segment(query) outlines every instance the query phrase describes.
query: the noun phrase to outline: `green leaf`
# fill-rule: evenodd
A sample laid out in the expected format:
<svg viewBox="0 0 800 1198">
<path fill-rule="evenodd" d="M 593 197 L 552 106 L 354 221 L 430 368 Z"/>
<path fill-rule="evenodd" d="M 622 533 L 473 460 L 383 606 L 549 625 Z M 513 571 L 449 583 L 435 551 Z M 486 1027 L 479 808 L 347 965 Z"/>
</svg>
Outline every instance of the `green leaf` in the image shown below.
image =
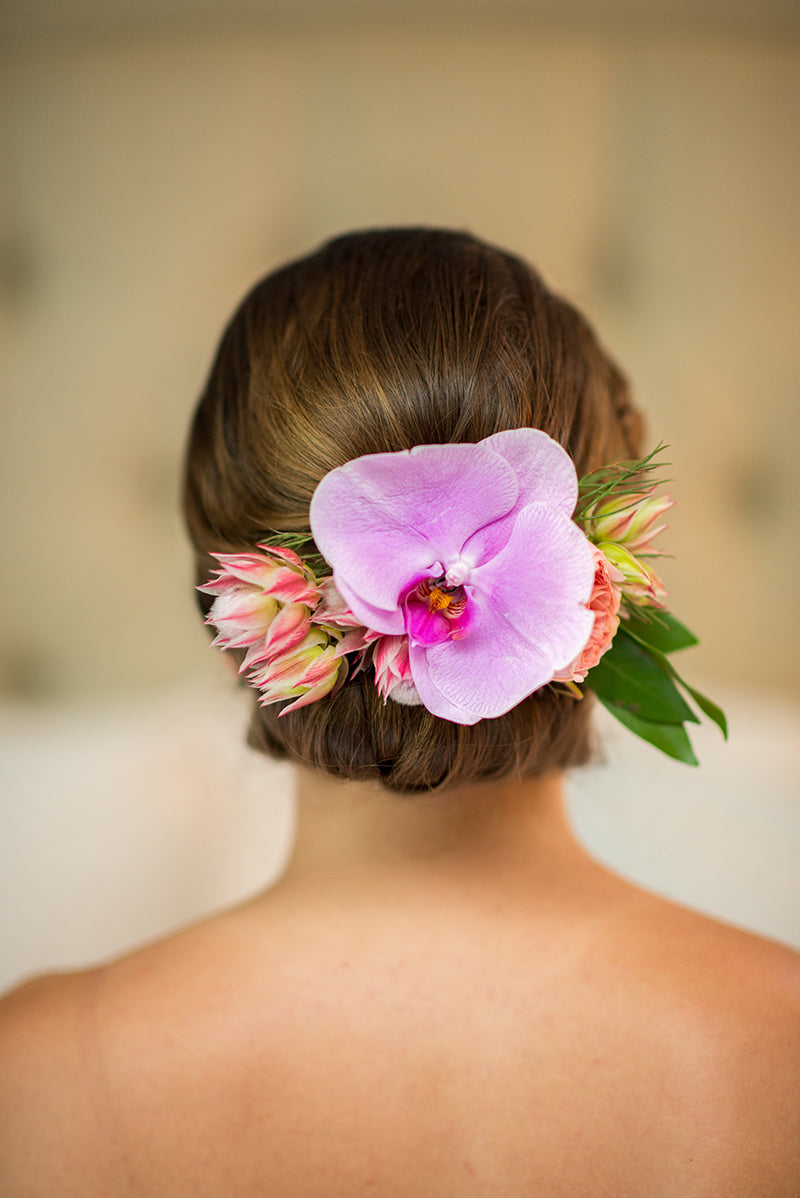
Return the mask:
<svg viewBox="0 0 800 1198">
<path fill-rule="evenodd" d="M 271 530 L 259 539 L 259 543 L 290 550 L 297 554 L 308 568 L 320 579 L 332 573 L 331 567 L 320 553 L 314 541 L 310 531 L 285 531 Z"/>
<path fill-rule="evenodd" d="M 682 678 L 678 681 L 690 695 L 701 711 L 718 726 L 725 740 L 728 740 L 728 727 L 726 715 L 719 706 L 701 692 L 687 683 Z"/>
<path fill-rule="evenodd" d="M 727 741 L 728 735 L 727 719 L 721 708 L 709 698 L 685 681 L 665 655 L 659 650 L 651 646 L 645 646 L 645 650 L 662 668 L 680 686 L 690 695 L 701 711 L 717 725 Z"/>
<path fill-rule="evenodd" d="M 638 491 L 645 485 L 653 486 L 653 479 L 647 477 L 655 470 L 661 470 L 667 463 L 654 461 L 668 448 L 665 444 L 661 443 L 643 459 L 616 462 L 583 476 L 579 481 L 579 497 L 575 517 L 579 521 L 589 507 L 612 495 L 621 495 Z M 665 480 L 661 479 L 654 485 L 661 485 Z"/>
<path fill-rule="evenodd" d="M 646 721 L 679 725 L 685 721 L 698 722 L 698 718 L 681 695 L 671 678 L 671 668 L 666 658 L 659 654 L 660 660 L 620 628 L 611 647 L 587 676 L 587 685 L 604 702 L 624 705 L 628 711 Z"/>
<path fill-rule="evenodd" d="M 686 764 L 697 766 L 698 761 L 695 755 L 688 735 L 682 724 L 664 723 L 642 719 L 622 705 L 600 699 L 608 711 L 628 729 L 667 755 Z"/>
<path fill-rule="evenodd" d="M 629 609 L 621 625 L 622 629 L 639 642 L 652 647 L 666 654 L 698 644 L 698 638 L 669 612 L 653 609 L 646 617 L 641 610 Z"/>
</svg>

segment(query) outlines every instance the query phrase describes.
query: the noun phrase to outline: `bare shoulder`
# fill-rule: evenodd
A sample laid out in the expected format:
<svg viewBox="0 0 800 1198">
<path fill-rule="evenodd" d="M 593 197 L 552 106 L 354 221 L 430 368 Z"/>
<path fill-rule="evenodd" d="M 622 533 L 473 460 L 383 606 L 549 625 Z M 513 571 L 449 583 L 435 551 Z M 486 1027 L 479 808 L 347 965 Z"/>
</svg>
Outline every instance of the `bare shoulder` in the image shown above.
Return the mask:
<svg viewBox="0 0 800 1198">
<path fill-rule="evenodd" d="M 698 1133 L 719 1145 L 719 1155 L 731 1161 L 732 1181 L 749 1180 L 744 1193 L 800 1194 L 800 954 L 778 942 L 717 921 L 648 894 L 632 892 L 627 916 L 620 921 L 621 936 L 626 939 L 632 955 L 624 976 L 634 978 L 633 993 L 638 1000 L 636 1019 L 657 1019 L 667 1068 Z M 765 1169 L 773 1179 L 765 1185 Z"/>
<path fill-rule="evenodd" d="M 426 1142 L 430 1120 L 402 1101 L 403 1085 L 435 1076 L 437 1087 L 463 1118 L 463 1090 L 487 1053 L 481 1087 L 471 1098 L 484 1127 L 509 1105 L 507 1129 L 526 1138 L 520 1109 L 547 1110 L 552 1121 L 598 1128 L 598 1160 L 606 1159 L 617 1134 L 620 1161 L 630 1159 L 635 1141 L 645 1145 L 633 1173 L 661 1178 L 678 1150 L 690 1162 L 673 1192 L 796 1198 L 800 1188 L 800 956 L 791 950 L 620 884 L 591 897 L 585 952 L 572 951 L 581 930 L 571 911 L 567 925 L 539 926 L 534 917 L 454 924 L 451 914 L 435 927 L 385 910 L 373 931 L 361 906 L 321 918 L 272 904 L 206 922 L 97 971 L 38 979 L 0 1001 L 0 1183 L 2 1198 L 83 1198 L 154 1193 L 202 1195 L 230 1192 L 237 1161 L 250 1162 L 236 1194 L 281 1192 L 301 1161 L 305 1176 L 322 1178 L 348 1166 L 341 1153 L 342 1136 L 393 1176 L 403 1176 L 394 1145 L 400 1127 L 408 1143 Z M 442 1178 L 446 1160 L 434 1156 L 427 1175 Z M 387 1075 L 394 1103 L 387 1121 Z M 703 1183 L 693 1181 L 702 1156 Z M 574 938 L 566 952 L 563 928 Z M 533 1076 L 523 1063 L 540 1062 Z M 640 1193 L 636 1184 L 615 1192 Z"/>
<path fill-rule="evenodd" d="M 178 1143 L 197 1151 L 196 1121 L 211 1123 L 224 1140 L 218 1108 L 226 1104 L 216 1083 L 228 1084 L 243 1050 L 240 1013 L 235 994 L 245 975 L 233 920 L 211 919 L 96 969 L 37 977 L 0 998 L 0 1194 L 5 1198 L 86 1198 L 153 1193 L 153 1177 L 159 1177 L 159 1194 L 175 1193 L 166 1179 L 167 1159 Z"/>
<path fill-rule="evenodd" d="M 93 1087 L 86 1032 L 96 974 L 92 972 L 37 977 L 0 999 L 0 1192 L 8 1197 L 50 1195 L 87 1198 L 101 1193 L 108 1179 L 105 1167 L 105 1136 L 97 1119 L 102 1118 L 102 1103 Z"/>
<path fill-rule="evenodd" d="M 665 976 L 679 978 L 688 993 L 712 1003 L 719 1013 L 727 1011 L 739 1021 L 770 1008 L 776 1034 L 796 1027 L 800 1012 L 800 953 L 774 940 L 725 923 L 645 892 L 630 888 L 632 893 L 628 926 L 645 962 L 658 966 Z"/>
</svg>

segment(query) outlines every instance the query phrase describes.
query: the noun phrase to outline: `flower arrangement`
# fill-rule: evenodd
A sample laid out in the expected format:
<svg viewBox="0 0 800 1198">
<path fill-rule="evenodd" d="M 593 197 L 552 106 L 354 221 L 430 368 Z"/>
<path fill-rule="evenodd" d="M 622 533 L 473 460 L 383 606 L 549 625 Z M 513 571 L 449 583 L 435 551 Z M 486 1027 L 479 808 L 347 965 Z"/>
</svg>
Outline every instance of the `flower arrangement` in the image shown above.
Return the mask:
<svg viewBox="0 0 800 1198">
<path fill-rule="evenodd" d="M 697 764 L 685 725 L 699 720 L 686 695 L 727 734 L 721 709 L 681 679 L 668 656 L 698 640 L 664 609 L 665 589 L 649 560 L 659 554 L 651 545 L 672 502 L 649 480 L 660 448 L 644 460 L 605 467 L 579 480 L 567 451 L 540 430 L 524 428 L 499 432 L 478 443 L 431 445 L 354 459 L 324 475 L 311 500 L 308 533 L 269 533 L 251 554 L 214 554 L 220 564 L 215 578 L 200 589 L 215 597 L 207 622 L 216 628 L 215 646 L 247 649 L 241 667 L 265 704 L 287 701 L 281 716 L 333 693 L 353 673 L 370 669 L 383 700 L 422 705 L 437 717 L 465 725 L 500 716 L 543 687 L 553 685 L 579 700 L 587 688 L 629 729 L 674 758 Z"/>
</svg>

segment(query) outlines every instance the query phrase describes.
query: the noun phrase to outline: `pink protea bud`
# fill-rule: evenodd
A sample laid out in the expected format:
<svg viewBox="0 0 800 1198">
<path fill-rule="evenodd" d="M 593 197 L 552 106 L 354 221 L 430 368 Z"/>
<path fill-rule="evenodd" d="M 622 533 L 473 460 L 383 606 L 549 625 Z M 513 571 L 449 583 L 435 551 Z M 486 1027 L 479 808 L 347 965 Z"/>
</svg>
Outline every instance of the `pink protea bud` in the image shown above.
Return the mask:
<svg viewBox="0 0 800 1198">
<path fill-rule="evenodd" d="M 290 699 L 295 700 L 279 714 L 283 715 L 316 701 L 329 693 L 344 676 L 347 670 L 346 662 L 336 655 L 336 639 L 323 629 L 312 627 L 303 640 L 287 653 L 274 657 L 251 670 L 250 681 L 261 693 L 260 704 L 265 705 Z"/>
<path fill-rule="evenodd" d="M 338 643 L 336 653 L 340 658 L 353 653 L 361 653 L 355 673 L 359 672 L 365 664 L 365 650 L 379 638 L 380 634 L 367 629 L 349 607 L 337 588 L 331 576 L 320 581 L 321 600 L 314 617 L 315 623 L 335 629 L 342 629 L 345 634 Z"/>
<path fill-rule="evenodd" d="M 670 495 L 655 497 L 656 487 L 644 491 L 619 495 L 600 502 L 589 509 L 584 520 L 585 531 L 594 543 L 611 542 L 624 545 L 633 554 L 641 552 L 667 526 L 656 522 L 674 505 Z"/>
<path fill-rule="evenodd" d="M 220 563 L 216 576 L 203 586 L 197 587 L 200 591 L 216 596 L 237 582 L 267 592 L 281 602 L 301 602 L 313 607 L 320 599 L 320 589 L 312 572 L 292 550 L 259 543 L 260 553 L 230 554 L 212 554 Z"/>
<path fill-rule="evenodd" d="M 406 705 L 419 705 L 421 701 L 412 680 L 409 658 L 408 637 L 404 635 L 388 635 L 377 638 L 373 651 L 373 663 L 375 671 L 375 682 L 384 702 L 389 698 Z"/>
<path fill-rule="evenodd" d="M 271 633 L 272 624 L 287 607 L 293 608 L 295 616 L 300 605 L 307 614 L 319 603 L 320 591 L 313 574 L 292 551 L 260 544 L 261 553 L 233 554 L 212 554 L 220 564 L 215 577 L 197 589 L 215 597 L 206 622 L 218 630 L 213 644 L 225 649 L 255 646 Z M 292 619 L 285 617 L 278 630 L 282 636 Z"/>
<path fill-rule="evenodd" d="M 218 630 L 212 645 L 226 649 L 252 646 L 261 640 L 280 609 L 279 602 L 267 593 L 245 584 L 232 582 L 217 595 L 205 622 Z"/>
<path fill-rule="evenodd" d="M 318 583 L 321 597 L 318 612 L 319 618 L 327 623 L 346 628 L 361 626 L 361 622 L 353 613 L 335 585 L 333 577 L 326 577 Z"/>
<path fill-rule="evenodd" d="M 292 603 L 284 606 L 276 615 L 263 637 L 250 648 L 241 665 L 239 673 L 289 653 L 302 643 L 312 628 L 311 609 L 302 604 Z"/>
<path fill-rule="evenodd" d="M 597 547 L 608 561 L 623 577 L 619 585 L 623 595 L 632 603 L 638 606 L 662 607 L 667 593 L 661 580 L 653 570 L 635 557 L 628 547 L 619 544 L 604 542 Z"/>
</svg>

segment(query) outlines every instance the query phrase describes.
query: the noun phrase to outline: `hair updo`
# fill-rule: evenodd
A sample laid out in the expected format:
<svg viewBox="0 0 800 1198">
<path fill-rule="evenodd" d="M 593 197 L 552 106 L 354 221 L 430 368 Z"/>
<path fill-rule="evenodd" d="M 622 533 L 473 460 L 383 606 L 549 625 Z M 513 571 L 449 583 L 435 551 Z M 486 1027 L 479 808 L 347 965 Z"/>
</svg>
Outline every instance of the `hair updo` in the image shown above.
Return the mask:
<svg viewBox="0 0 800 1198">
<path fill-rule="evenodd" d="M 601 349 L 585 320 L 567 303 L 553 295 L 525 262 L 469 235 L 433 229 L 388 229 L 345 235 L 261 280 L 244 300 L 225 331 L 192 424 L 186 458 L 184 504 L 189 533 L 197 553 L 197 583 L 206 582 L 216 564 L 209 552 L 248 552 L 271 530 L 307 530 L 310 499 L 322 475 L 356 457 L 434 443 L 477 442 L 503 429 L 538 427 L 566 447 L 580 475 L 616 460 L 640 456 L 641 423 L 621 373 Z M 442 721 L 422 707 L 382 701 L 370 673 L 360 673 L 333 695 L 279 718 L 279 706 L 259 707 L 255 690 L 248 744 L 273 756 L 293 759 L 352 780 L 378 779 L 394 792 L 411 793 L 509 775 L 532 776 L 586 762 L 590 755 L 590 704 L 544 687 L 503 716 L 468 726 Z M 197 592 L 200 609 L 207 615 L 212 597 Z"/>
</svg>

